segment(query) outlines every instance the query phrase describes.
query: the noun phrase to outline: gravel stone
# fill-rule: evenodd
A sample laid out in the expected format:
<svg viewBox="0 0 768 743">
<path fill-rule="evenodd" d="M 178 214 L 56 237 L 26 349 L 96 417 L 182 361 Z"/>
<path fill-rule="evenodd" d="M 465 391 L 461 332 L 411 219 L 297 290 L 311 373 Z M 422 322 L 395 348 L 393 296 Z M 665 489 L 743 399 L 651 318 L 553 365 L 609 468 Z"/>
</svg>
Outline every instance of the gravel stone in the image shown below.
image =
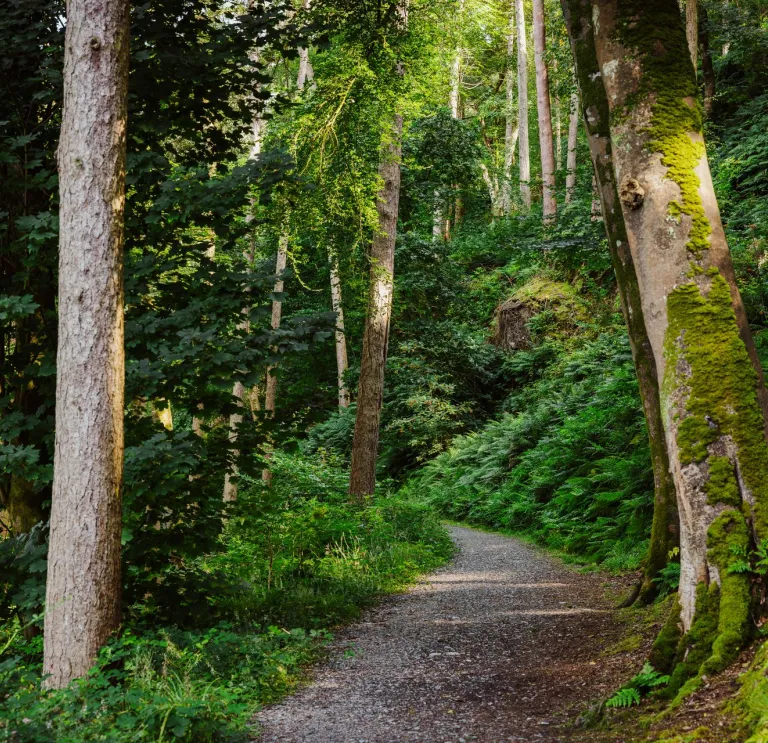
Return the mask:
<svg viewBox="0 0 768 743">
<path fill-rule="evenodd" d="M 605 698 L 615 681 L 599 654 L 621 631 L 605 596 L 605 576 L 579 573 L 533 547 L 510 537 L 451 526 L 450 532 L 459 549 L 456 559 L 404 594 L 391 597 L 365 615 L 362 621 L 341 631 L 334 642 L 329 660 L 315 670 L 313 682 L 281 703 L 259 712 L 260 743 L 501 743 L 572 740 L 575 716 L 592 700 Z"/>
</svg>

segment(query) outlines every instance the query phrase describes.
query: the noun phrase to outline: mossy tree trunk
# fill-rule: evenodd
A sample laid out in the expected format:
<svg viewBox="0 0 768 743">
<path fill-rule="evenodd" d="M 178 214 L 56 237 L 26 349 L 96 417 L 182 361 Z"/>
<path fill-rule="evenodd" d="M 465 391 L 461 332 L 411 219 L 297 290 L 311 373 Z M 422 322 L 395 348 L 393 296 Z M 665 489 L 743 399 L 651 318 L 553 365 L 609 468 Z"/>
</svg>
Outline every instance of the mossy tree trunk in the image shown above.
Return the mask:
<svg viewBox="0 0 768 743">
<path fill-rule="evenodd" d="M 384 390 L 384 377 L 388 346 L 394 284 L 394 259 L 400 190 L 400 166 L 403 117 L 396 114 L 379 169 L 382 184 L 377 204 L 379 230 L 372 242 L 370 257 L 370 276 L 369 299 L 365 324 L 357 400 L 356 420 L 352 447 L 349 492 L 353 500 L 361 502 L 374 493 L 376 480 L 376 466 L 379 438 L 380 417 Z"/>
<path fill-rule="evenodd" d="M 639 598 L 644 602 L 652 601 L 657 592 L 654 579 L 669 560 L 669 551 L 678 546 L 679 530 L 675 488 L 670 469 L 661 411 L 660 389 L 654 355 L 646 329 L 638 279 L 625 225 L 614 173 L 609 121 L 609 107 L 597 60 L 592 22 L 592 8 L 590 0 L 561 0 L 575 62 L 575 69 L 600 204 L 623 312 L 627 327 L 648 431 L 654 478 L 654 510 L 651 537 Z"/>
<path fill-rule="evenodd" d="M 768 444 L 766 440 L 766 393 L 761 370 L 738 291 L 711 178 L 702 133 L 702 113 L 685 30 L 676 0 L 592 0 L 596 51 L 609 106 L 613 166 L 631 254 L 635 264 L 645 324 L 661 385 L 661 409 L 680 516 L 681 576 L 679 594 L 679 626 L 684 635 L 678 648 L 679 667 L 688 664 L 687 674 L 716 672 L 732 659 L 750 633 L 749 577 L 732 569 L 768 531 Z M 690 666 L 691 641 L 696 644 L 696 668 Z"/>
</svg>

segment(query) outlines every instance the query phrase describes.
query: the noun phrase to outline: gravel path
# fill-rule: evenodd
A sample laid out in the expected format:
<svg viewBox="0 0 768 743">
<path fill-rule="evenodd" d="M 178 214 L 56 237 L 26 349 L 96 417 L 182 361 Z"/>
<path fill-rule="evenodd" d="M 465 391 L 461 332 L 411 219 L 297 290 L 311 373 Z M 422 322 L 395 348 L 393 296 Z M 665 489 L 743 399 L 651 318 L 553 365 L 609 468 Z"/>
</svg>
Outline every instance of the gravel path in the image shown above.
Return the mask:
<svg viewBox="0 0 768 743">
<path fill-rule="evenodd" d="M 262 726 L 261 743 L 447 743 L 572 740 L 574 719 L 590 700 L 604 698 L 615 682 L 616 666 L 599 655 L 621 632 L 605 599 L 604 576 L 580 575 L 536 549 L 512 538 L 453 526 L 450 531 L 460 550 L 456 559 L 407 593 L 390 598 L 365 616 L 365 620 L 340 632 L 328 662 L 316 670 L 313 683 L 280 704 L 264 710 L 257 717 Z"/>
</svg>

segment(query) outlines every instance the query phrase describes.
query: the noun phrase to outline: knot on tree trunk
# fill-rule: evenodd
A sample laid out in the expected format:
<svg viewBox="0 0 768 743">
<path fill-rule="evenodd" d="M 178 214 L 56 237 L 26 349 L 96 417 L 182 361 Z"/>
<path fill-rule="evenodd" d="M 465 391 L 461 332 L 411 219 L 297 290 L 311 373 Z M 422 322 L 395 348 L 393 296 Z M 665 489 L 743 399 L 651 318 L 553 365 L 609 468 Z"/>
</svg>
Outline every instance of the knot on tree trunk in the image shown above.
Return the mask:
<svg viewBox="0 0 768 743">
<path fill-rule="evenodd" d="M 640 207 L 644 199 L 645 191 L 636 179 L 629 177 L 625 177 L 622 182 L 620 189 L 620 199 L 624 205 L 632 209 L 636 209 Z"/>
</svg>

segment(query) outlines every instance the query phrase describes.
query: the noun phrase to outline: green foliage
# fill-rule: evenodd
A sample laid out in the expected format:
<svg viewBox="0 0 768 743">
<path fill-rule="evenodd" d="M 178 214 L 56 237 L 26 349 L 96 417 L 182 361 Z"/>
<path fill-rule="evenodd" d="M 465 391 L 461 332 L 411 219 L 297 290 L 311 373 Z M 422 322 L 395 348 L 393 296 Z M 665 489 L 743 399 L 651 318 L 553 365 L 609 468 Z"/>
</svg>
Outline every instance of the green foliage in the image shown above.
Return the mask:
<svg viewBox="0 0 768 743">
<path fill-rule="evenodd" d="M 642 696 L 669 683 L 670 677 L 660 673 L 647 662 L 639 674 L 633 677 L 629 682 L 606 701 L 606 707 L 612 707 L 616 708 L 629 707 L 635 704 L 640 704 Z"/>
<path fill-rule="evenodd" d="M 329 636 L 327 629 L 352 618 L 383 593 L 401 589 L 422 572 L 436 567 L 452 554 L 452 542 L 429 508 L 386 496 L 365 510 L 347 504 L 346 474 L 334 467 L 305 457 L 293 457 L 277 451 L 272 461 L 274 488 L 265 488 L 259 479 L 242 486 L 239 500 L 220 536 L 220 550 L 174 566 L 155 577 L 161 582 L 174 582 L 173 570 L 187 573 L 177 600 L 191 602 L 188 592 L 194 588 L 201 606 L 195 629 L 180 628 L 177 623 L 159 624 L 164 617 L 148 598 L 132 608 L 133 625 L 105 648 L 88 678 L 60 691 L 40 692 L 41 637 L 24 643 L 17 619 L 0 627 L 0 699 L 0 738 L 20 743 L 67 743 L 177 740 L 198 743 L 251 740 L 250 720 L 259 705 L 272 702 L 295 687 L 306 664 L 316 657 Z M 181 606 L 169 620 L 189 616 L 188 608 Z"/>
<path fill-rule="evenodd" d="M 652 510 L 652 487 L 647 440 L 626 337 L 619 331 L 600 335 L 579 349 L 562 353 L 540 380 L 510 396 L 505 415 L 478 432 L 456 439 L 447 453 L 438 456 L 409 481 L 405 491 L 437 508 L 449 517 L 530 534 L 540 542 L 584 559 L 622 568 L 636 567 L 644 556 Z"/>
</svg>

